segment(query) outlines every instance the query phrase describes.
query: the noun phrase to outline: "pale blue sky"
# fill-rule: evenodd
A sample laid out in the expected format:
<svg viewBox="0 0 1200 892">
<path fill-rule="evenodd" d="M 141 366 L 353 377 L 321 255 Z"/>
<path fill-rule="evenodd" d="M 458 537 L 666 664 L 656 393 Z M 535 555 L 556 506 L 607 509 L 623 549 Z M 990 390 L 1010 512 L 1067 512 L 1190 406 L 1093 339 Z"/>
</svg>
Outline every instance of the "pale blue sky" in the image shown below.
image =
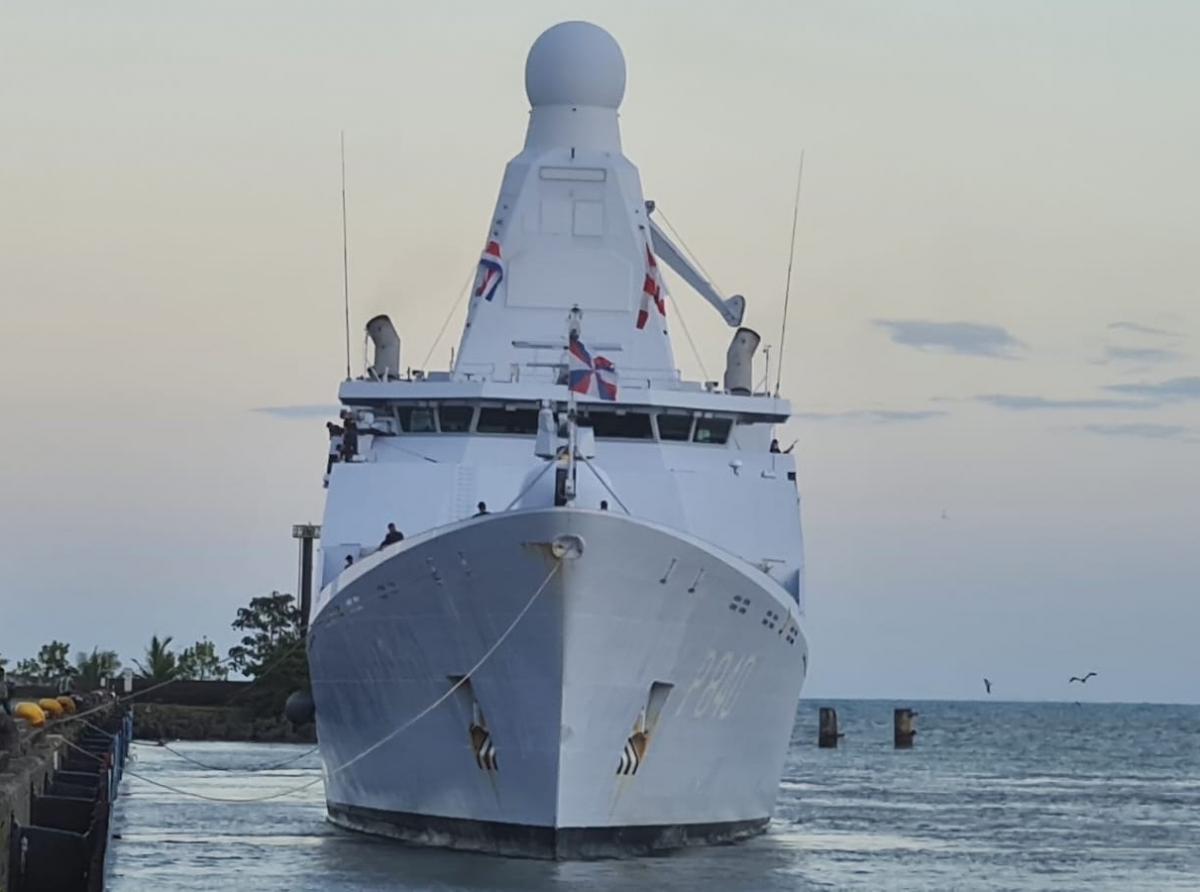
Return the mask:
<svg viewBox="0 0 1200 892">
<path fill-rule="evenodd" d="M 522 80 L 525 51 L 540 31 L 560 19 L 587 18 L 609 28 L 625 49 L 629 74 L 622 133 L 647 190 L 721 287 L 748 296 L 748 321 L 777 345 L 797 156 L 806 158 L 784 387 L 802 415 L 782 437 L 801 437 L 812 675 L 805 696 L 976 697 L 986 673 L 999 697 L 1078 697 L 1067 676 L 1095 668 L 1086 693 L 1096 699 L 1200 701 L 1200 252 L 1198 6 L 1182 2 L 816 3 L 553 2 L 491 3 L 0 3 L 0 409 L 7 446 L 0 474 L 0 653 L 22 657 L 52 637 L 136 655 L 152 633 L 233 643 L 229 622 L 250 596 L 296 584 L 291 523 L 320 517 L 325 439 L 320 417 L 283 418 L 255 408 L 332 403 L 343 367 L 337 131 L 346 129 L 354 325 L 381 309 L 395 318 L 408 364 L 421 365 L 473 266 L 506 160 L 520 148 L 527 112 Z M 703 302 L 677 283 L 674 297 L 712 376 L 722 363 L 728 330 Z M 444 366 L 462 320 L 460 306 L 430 363 Z M 702 372 L 676 325 L 676 353 L 689 376 Z"/>
</svg>

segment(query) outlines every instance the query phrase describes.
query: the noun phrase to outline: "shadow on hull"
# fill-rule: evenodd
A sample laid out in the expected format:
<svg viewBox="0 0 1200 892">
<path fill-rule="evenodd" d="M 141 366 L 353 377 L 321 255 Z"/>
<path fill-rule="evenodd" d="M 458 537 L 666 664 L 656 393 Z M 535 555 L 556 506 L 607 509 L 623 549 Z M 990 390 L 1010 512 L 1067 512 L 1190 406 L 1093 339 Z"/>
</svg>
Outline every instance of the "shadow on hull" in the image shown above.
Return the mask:
<svg viewBox="0 0 1200 892">
<path fill-rule="evenodd" d="M 582 828 L 556 828 L 393 812 L 331 803 L 327 804 L 329 821 L 346 829 L 395 839 L 412 844 L 512 857 L 559 861 L 625 858 L 665 853 L 691 846 L 732 843 L 762 834 L 768 828 L 769 818 L 716 823 Z"/>
</svg>

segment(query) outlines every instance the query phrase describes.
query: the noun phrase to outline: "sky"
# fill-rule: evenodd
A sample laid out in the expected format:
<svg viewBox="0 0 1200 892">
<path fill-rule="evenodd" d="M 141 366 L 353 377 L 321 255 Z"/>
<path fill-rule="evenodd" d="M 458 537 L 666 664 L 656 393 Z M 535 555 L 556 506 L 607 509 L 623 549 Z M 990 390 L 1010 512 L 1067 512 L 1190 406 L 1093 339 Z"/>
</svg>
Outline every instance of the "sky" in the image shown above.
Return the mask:
<svg viewBox="0 0 1200 892">
<path fill-rule="evenodd" d="M 622 136 L 647 193 L 721 289 L 748 297 L 747 323 L 761 331 L 797 414 L 780 439 L 798 439 L 811 659 L 804 697 L 977 698 L 990 677 L 995 698 L 1200 702 L 1200 199 L 1200 57 L 1194 51 L 1200 7 L 1186 2 L 767 2 L 388 2 L 0 3 L 0 409 L 6 446 L 0 469 L 0 653 L 15 661 L 53 638 L 139 657 L 152 634 L 235 643 L 229 623 L 251 596 L 296 588 L 294 522 L 320 521 L 326 441 L 322 417 L 302 407 L 334 405 L 344 367 L 338 132 L 345 130 L 352 325 L 386 310 L 400 329 L 407 366 L 445 368 L 466 313 L 459 297 L 474 266 L 506 161 L 521 148 L 527 115 L 522 73 L 528 45 L 553 22 L 583 17 L 612 31 L 628 60 Z M 729 329 L 671 274 L 674 308 L 699 350 L 675 333 L 675 353 L 685 376 L 708 380 L 721 368 Z M 787 336 L 780 335 L 797 169 L 804 162 Z M 1094 669 L 1086 689 L 1066 679 Z"/>
</svg>

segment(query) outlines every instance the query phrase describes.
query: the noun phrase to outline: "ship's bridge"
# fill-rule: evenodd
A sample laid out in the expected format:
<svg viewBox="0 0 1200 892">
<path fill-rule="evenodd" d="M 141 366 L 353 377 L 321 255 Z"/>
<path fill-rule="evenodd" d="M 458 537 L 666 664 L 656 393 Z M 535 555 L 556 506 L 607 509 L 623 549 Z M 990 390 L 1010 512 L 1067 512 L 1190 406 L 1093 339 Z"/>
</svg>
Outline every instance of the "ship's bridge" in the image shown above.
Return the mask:
<svg viewBox="0 0 1200 892">
<path fill-rule="evenodd" d="M 800 538 L 796 468 L 792 455 L 774 445 L 774 428 L 790 416 L 789 402 L 764 393 L 734 394 L 683 381 L 678 388 L 624 390 L 619 401 L 572 396 L 566 387 L 533 382 L 453 381 L 447 372 L 401 380 L 353 380 L 344 382 L 338 393 L 357 430 L 353 456 L 331 455 L 326 480 L 329 492 L 323 531 L 323 584 L 332 580 L 346 565 L 373 551 L 387 524 L 394 523 L 409 538 L 469 519 L 483 504 L 491 513 L 561 504 L 554 473 L 564 456 L 569 415 L 574 417 L 579 468 L 574 507 L 617 511 L 686 531 L 744 558 L 769 574 L 801 600 L 802 553 L 794 547 Z M 754 523 L 730 523 L 736 517 L 756 519 Z"/>
</svg>

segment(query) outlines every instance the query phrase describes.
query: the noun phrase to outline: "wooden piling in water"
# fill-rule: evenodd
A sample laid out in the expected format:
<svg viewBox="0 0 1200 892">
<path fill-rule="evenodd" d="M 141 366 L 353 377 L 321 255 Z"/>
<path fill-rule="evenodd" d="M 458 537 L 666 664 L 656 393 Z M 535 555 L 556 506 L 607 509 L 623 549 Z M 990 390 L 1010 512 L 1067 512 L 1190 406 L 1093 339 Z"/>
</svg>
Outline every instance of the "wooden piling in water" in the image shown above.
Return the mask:
<svg viewBox="0 0 1200 892">
<path fill-rule="evenodd" d="M 819 711 L 819 723 L 818 744 L 819 748 L 837 748 L 839 735 L 836 710 L 829 707 L 821 707 Z"/>
<path fill-rule="evenodd" d="M 896 708 L 894 712 L 894 748 L 911 748 L 913 744 L 913 738 L 917 732 L 914 727 L 914 718 L 916 714 L 911 708 Z"/>
</svg>

